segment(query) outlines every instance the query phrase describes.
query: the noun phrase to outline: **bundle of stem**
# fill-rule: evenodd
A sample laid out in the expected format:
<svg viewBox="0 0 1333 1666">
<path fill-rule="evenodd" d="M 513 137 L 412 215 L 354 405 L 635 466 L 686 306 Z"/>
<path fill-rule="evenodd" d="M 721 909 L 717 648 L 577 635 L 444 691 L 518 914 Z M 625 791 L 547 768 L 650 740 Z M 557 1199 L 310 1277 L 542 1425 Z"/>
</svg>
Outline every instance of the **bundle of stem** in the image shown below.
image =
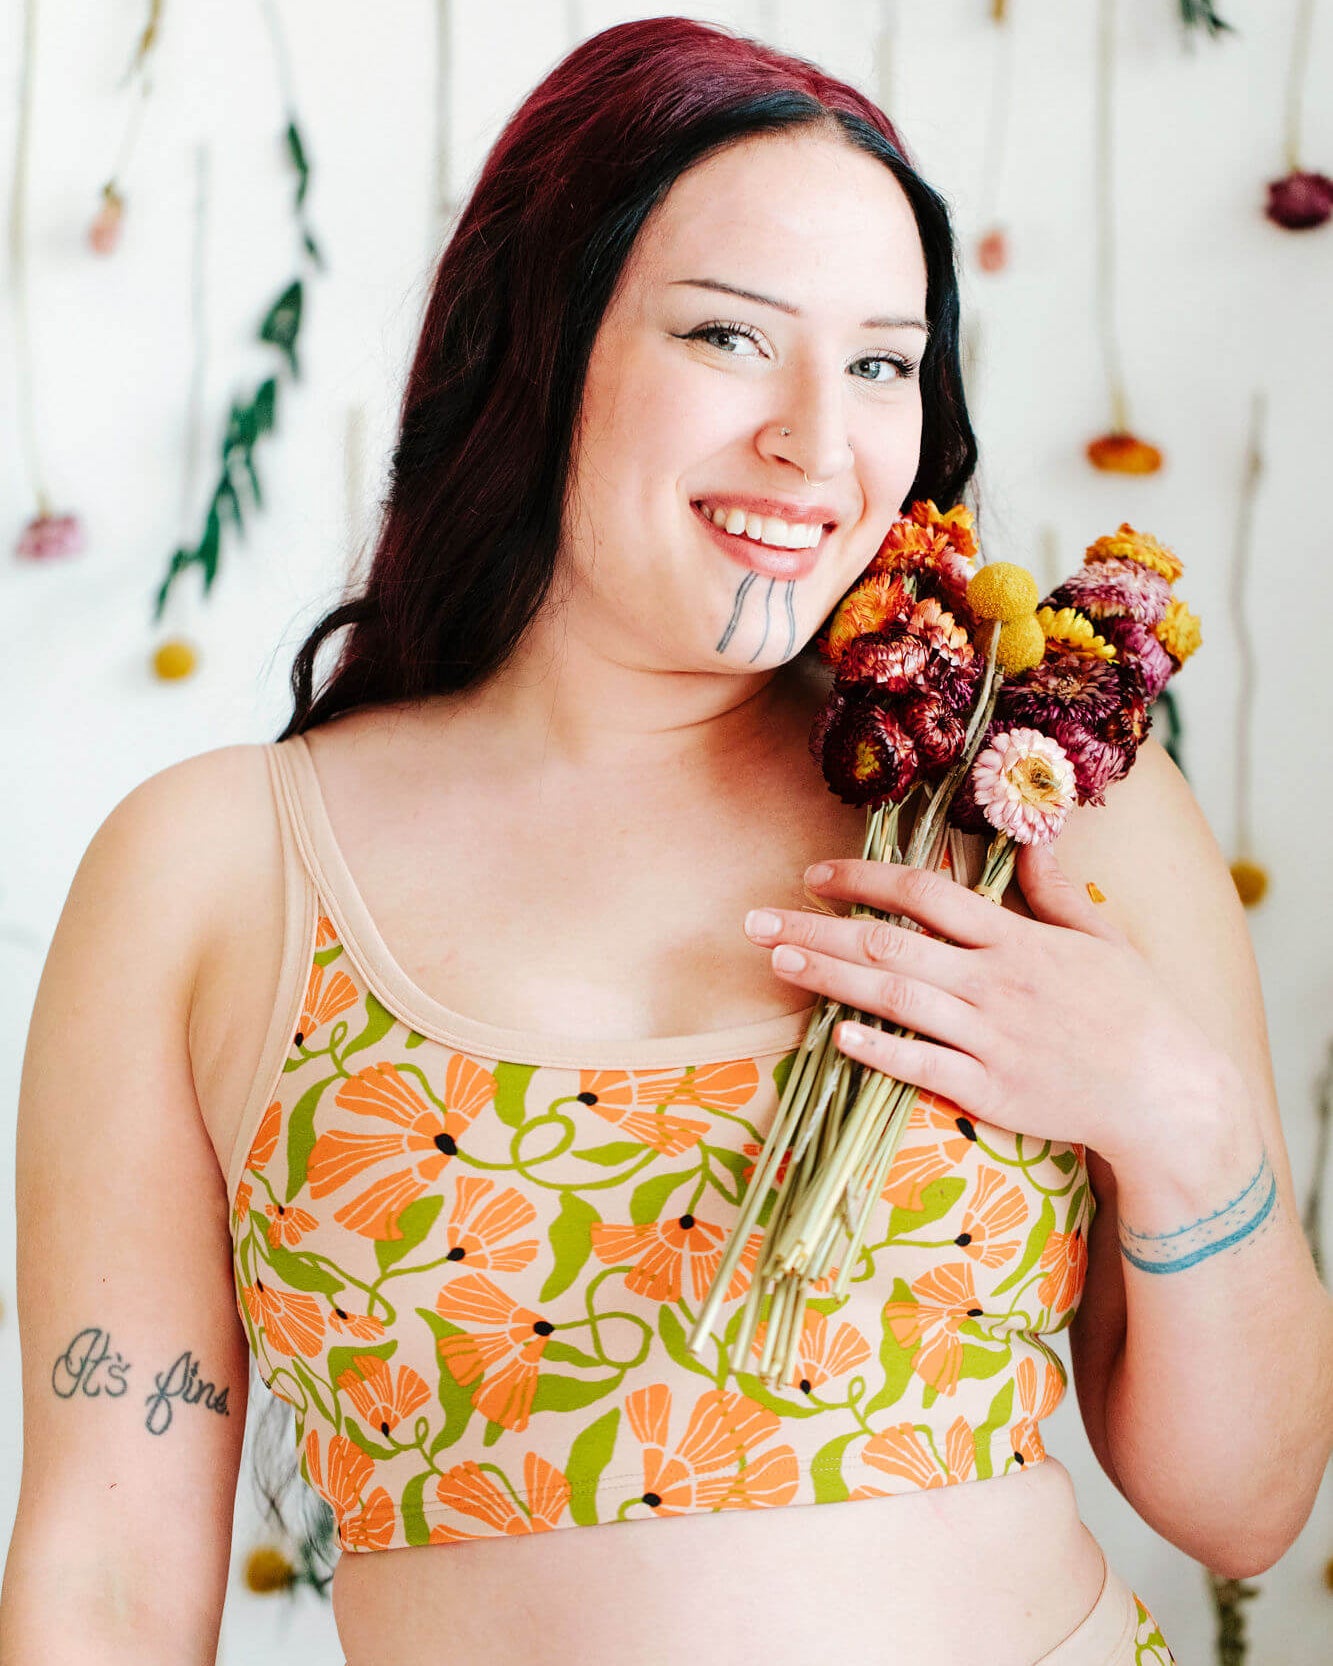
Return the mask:
<svg viewBox="0 0 1333 1666">
<path fill-rule="evenodd" d="M 769 1386 L 787 1384 L 795 1368 L 811 1287 L 829 1276 L 834 1255 L 843 1245 L 831 1295 L 845 1298 L 875 1203 L 880 1198 L 919 1089 L 851 1059 L 833 1042 L 833 1027 L 844 1018 L 908 1038 L 915 1032 L 826 997 L 815 1006 L 719 1266 L 686 1345 L 700 1357 L 716 1324 L 723 1297 L 771 1189 L 776 1191 L 733 1346 L 732 1367 L 738 1372 L 751 1355 L 763 1305 L 767 1302 L 767 1325 L 756 1375 Z M 998 630 L 993 635 L 977 700 L 958 761 L 923 802 L 904 855 L 898 847 L 899 814 L 915 799 L 921 805 L 924 788 L 914 788 L 902 802 L 869 811 L 862 858 L 937 869 L 943 857 L 953 797 L 972 764 L 991 717 L 1002 678 L 996 663 Z M 998 901 L 1013 867 L 1010 841 L 998 839 L 991 846 L 979 890 Z M 849 917 L 883 919 L 907 929 L 921 929 L 913 919 L 857 904 Z M 785 1153 L 789 1162 L 780 1184 L 776 1178 Z"/>
</svg>

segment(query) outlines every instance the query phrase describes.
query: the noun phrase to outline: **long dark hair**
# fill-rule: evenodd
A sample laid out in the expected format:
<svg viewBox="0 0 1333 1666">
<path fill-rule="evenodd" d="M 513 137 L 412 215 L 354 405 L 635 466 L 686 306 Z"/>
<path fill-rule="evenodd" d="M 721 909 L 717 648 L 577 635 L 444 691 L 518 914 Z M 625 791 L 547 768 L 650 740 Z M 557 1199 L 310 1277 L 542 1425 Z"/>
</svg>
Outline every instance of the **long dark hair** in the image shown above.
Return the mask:
<svg viewBox="0 0 1333 1666">
<path fill-rule="evenodd" d="M 684 19 L 656 17 L 611 28 L 578 45 L 529 95 L 500 134 L 440 261 L 407 382 L 382 518 L 365 583 L 323 616 L 299 649 L 292 668 L 293 713 L 279 740 L 354 708 L 467 688 L 503 665 L 547 595 L 555 571 L 574 428 L 593 340 L 637 234 L 677 178 L 707 155 L 749 136 L 821 125 L 883 162 L 910 199 L 925 256 L 930 334 L 920 369 L 923 423 L 918 472 L 905 502 L 928 496 L 945 507 L 958 500 L 976 465 L 976 445 L 965 406 L 959 357 L 959 298 L 949 206 L 916 172 L 887 116 L 855 89 L 806 62 L 726 31 Z M 349 627 L 323 689 L 314 693 L 316 658 L 326 639 Z"/>
<path fill-rule="evenodd" d="M 977 448 L 966 410 L 959 357 L 959 298 L 949 206 L 917 173 L 888 117 L 862 94 L 813 65 L 741 36 L 685 19 L 657 17 L 613 27 L 579 44 L 526 98 L 497 140 L 439 264 L 406 386 L 387 497 L 365 583 L 322 617 L 296 654 L 291 679 L 294 709 L 280 740 L 358 707 L 458 690 L 483 680 L 505 662 L 547 596 L 555 571 L 575 422 L 593 340 L 639 230 L 678 177 L 713 152 L 752 135 L 823 126 L 882 162 L 903 188 L 914 213 L 927 267 L 928 344 L 919 368 L 924 420 L 917 473 L 904 503 L 929 496 L 943 508 L 958 501 L 974 472 Z M 300 1488 L 291 1520 L 280 1509 L 298 1466 L 271 1481 L 291 1408 L 272 1397 L 255 1432 L 253 1479 L 265 1515 L 302 1539 L 301 1574 L 316 1585 L 330 1546 L 328 1505 Z M 348 627 L 325 686 L 314 694 L 316 658 L 325 641 Z M 262 1380 L 252 1371 L 251 1392 L 261 1399 Z"/>
</svg>

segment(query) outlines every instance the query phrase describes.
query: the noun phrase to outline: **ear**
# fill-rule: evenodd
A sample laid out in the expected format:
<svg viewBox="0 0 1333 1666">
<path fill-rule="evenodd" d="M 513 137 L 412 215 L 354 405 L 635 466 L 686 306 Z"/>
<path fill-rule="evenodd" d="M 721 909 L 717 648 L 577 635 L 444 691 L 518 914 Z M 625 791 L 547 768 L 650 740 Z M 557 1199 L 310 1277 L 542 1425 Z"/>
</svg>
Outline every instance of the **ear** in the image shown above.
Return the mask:
<svg viewBox="0 0 1333 1666">
<path fill-rule="evenodd" d="M 1042 922 L 1080 931 L 1109 940 L 1120 936 L 1118 929 L 1103 915 L 1089 893 L 1075 886 L 1062 869 L 1055 851 L 1055 841 L 1021 845 L 1016 862 L 1016 876 L 1025 900 L 1036 919 Z"/>
</svg>

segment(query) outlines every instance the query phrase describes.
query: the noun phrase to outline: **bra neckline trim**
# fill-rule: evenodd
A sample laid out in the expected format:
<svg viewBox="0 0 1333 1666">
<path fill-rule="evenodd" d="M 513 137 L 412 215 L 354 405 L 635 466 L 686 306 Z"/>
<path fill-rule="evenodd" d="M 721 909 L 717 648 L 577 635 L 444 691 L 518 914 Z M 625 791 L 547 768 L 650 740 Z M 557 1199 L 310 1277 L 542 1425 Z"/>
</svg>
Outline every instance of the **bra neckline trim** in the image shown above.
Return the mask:
<svg viewBox="0 0 1333 1666">
<path fill-rule="evenodd" d="M 632 1038 L 586 1038 L 494 1025 L 447 1008 L 415 983 L 392 954 L 375 923 L 334 834 L 311 750 L 300 733 L 274 745 L 289 747 L 298 778 L 299 797 L 323 905 L 337 931 L 339 940 L 382 1003 L 421 1034 L 468 1053 L 511 1063 L 597 1069 L 672 1068 L 783 1054 L 799 1046 L 819 1004 L 817 1000 L 802 1010 L 727 1028 L 685 1034 Z"/>
</svg>

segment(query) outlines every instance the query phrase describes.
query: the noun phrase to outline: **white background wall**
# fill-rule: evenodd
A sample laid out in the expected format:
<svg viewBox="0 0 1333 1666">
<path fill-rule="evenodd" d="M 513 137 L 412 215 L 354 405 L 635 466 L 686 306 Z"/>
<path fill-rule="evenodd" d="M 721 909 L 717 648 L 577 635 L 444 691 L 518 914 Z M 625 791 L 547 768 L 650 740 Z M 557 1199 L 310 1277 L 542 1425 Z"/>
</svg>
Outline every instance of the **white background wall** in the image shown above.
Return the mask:
<svg viewBox="0 0 1333 1666">
<path fill-rule="evenodd" d="M 151 678 L 149 606 L 169 552 L 201 515 L 226 401 L 268 371 L 272 354 L 249 340 L 293 260 L 279 88 L 258 4 L 203 0 L 167 6 L 152 100 L 128 177 L 125 241 L 113 259 L 96 260 L 82 240 L 130 113 L 120 82 L 146 11 L 144 0 L 42 0 L 28 216 L 34 347 L 47 474 L 58 505 L 86 519 L 86 554 L 38 569 L 8 559 L 7 547 L 31 512 L 8 375 L 0 416 L 0 941 L 0 1110 L 10 1140 L 22 1047 L 42 957 L 77 861 L 100 820 L 135 783 L 175 760 L 226 743 L 271 739 L 286 718 L 285 678 L 295 646 L 338 588 L 380 486 L 399 389 L 435 255 L 435 6 L 429 1 L 278 0 L 314 172 L 308 209 L 330 269 L 309 285 L 302 386 L 282 396 L 279 433 L 257 453 L 270 503 L 202 606 L 195 574 L 169 617 L 201 646 L 200 673 L 175 686 Z M 1090 0 L 1012 0 L 1013 106 L 999 205 L 1013 245 L 1007 273 L 978 275 L 969 254 L 979 223 L 995 53 L 1007 49 L 984 0 L 790 0 L 765 6 L 737 1 L 678 10 L 759 32 L 875 92 L 873 39 L 885 14 L 895 21 L 891 112 L 924 172 L 949 198 L 965 248 L 964 308 L 980 332 L 972 395 L 988 555 L 1036 564 L 1044 527 L 1058 534 L 1060 568 L 1076 566 L 1086 542 L 1127 518 L 1177 549 L 1189 568 L 1181 588 L 1204 619 L 1206 647 L 1180 680 L 1190 776 L 1224 848 L 1233 842 L 1236 651 L 1226 601 L 1250 399 L 1266 389 L 1270 415 L 1248 608 L 1259 651 L 1254 789 L 1257 852 L 1274 877 L 1270 899 L 1250 918 L 1265 985 L 1288 1143 L 1299 1192 L 1311 1182 L 1312 1086 L 1329 1034 L 1333 968 L 1327 925 L 1327 667 L 1333 567 L 1327 511 L 1333 230 L 1283 234 L 1261 217 L 1264 182 L 1282 171 L 1283 99 L 1297 0 L 1218 0 L 1236 36 L 1184 38 L 1174 0 L 1120 0 L 1116 105 L 1119 315 L 1134 425 L 1168 454 L 1161 475 L 1138 480 L 1093 473 L 1081 445 L 1111 424 L 1094 324 L 1093 118 L 1097 6 Z M 656 7 L 543 0 L 458 0 L 453 9 L 449 177 L 465 193 L 503 119 L 575 37 Z M 1048 1426 L 1048 1445 L 1074 1471 L 1085 1517 L 1118 1568 L 1156 1610 L 1182 1664 L 1213 1659 L 1209 1606 L 1200 1569 L 1151 1532 L 1104 1479 L 1086 1444 L 1072 1392 Z M 1253 1666 L 1322 1662 L 1333 1604 L 1321 1573 L 1333 1550 L 1333 1494 L 1327 1486 L 1306 1531 L 1247 1606 Z M 196 145 L 211 154 L 206 459 L 185 524 L 181 520 Z M 341 1662 L 327 1604 L 255 1598 L 233 1588 L 221 1660 Z M 13 1300 L 12 1163 L 0 1164 L 0 1419 L 19 1428 L 18 1339 Z M 1306 95 L 1306 166 L 1333 169 L 1333 15 L 1317 17 Z M 0 14 L 4 169 L 12 157 L 22 7 L 15 0 Z M 350 512 L 345 455 L 349 424 L 362 426 L 365 490 Z M 12 1520 L 20 1467 L 16 1443 L 0 1456 L 0 1529 Z M 237 1564 L 256 1533 L 243 1484 L 236 1529 Z M 4 307 L 0 336 L 9 363 L 14 314 Z"/>
</svg>

